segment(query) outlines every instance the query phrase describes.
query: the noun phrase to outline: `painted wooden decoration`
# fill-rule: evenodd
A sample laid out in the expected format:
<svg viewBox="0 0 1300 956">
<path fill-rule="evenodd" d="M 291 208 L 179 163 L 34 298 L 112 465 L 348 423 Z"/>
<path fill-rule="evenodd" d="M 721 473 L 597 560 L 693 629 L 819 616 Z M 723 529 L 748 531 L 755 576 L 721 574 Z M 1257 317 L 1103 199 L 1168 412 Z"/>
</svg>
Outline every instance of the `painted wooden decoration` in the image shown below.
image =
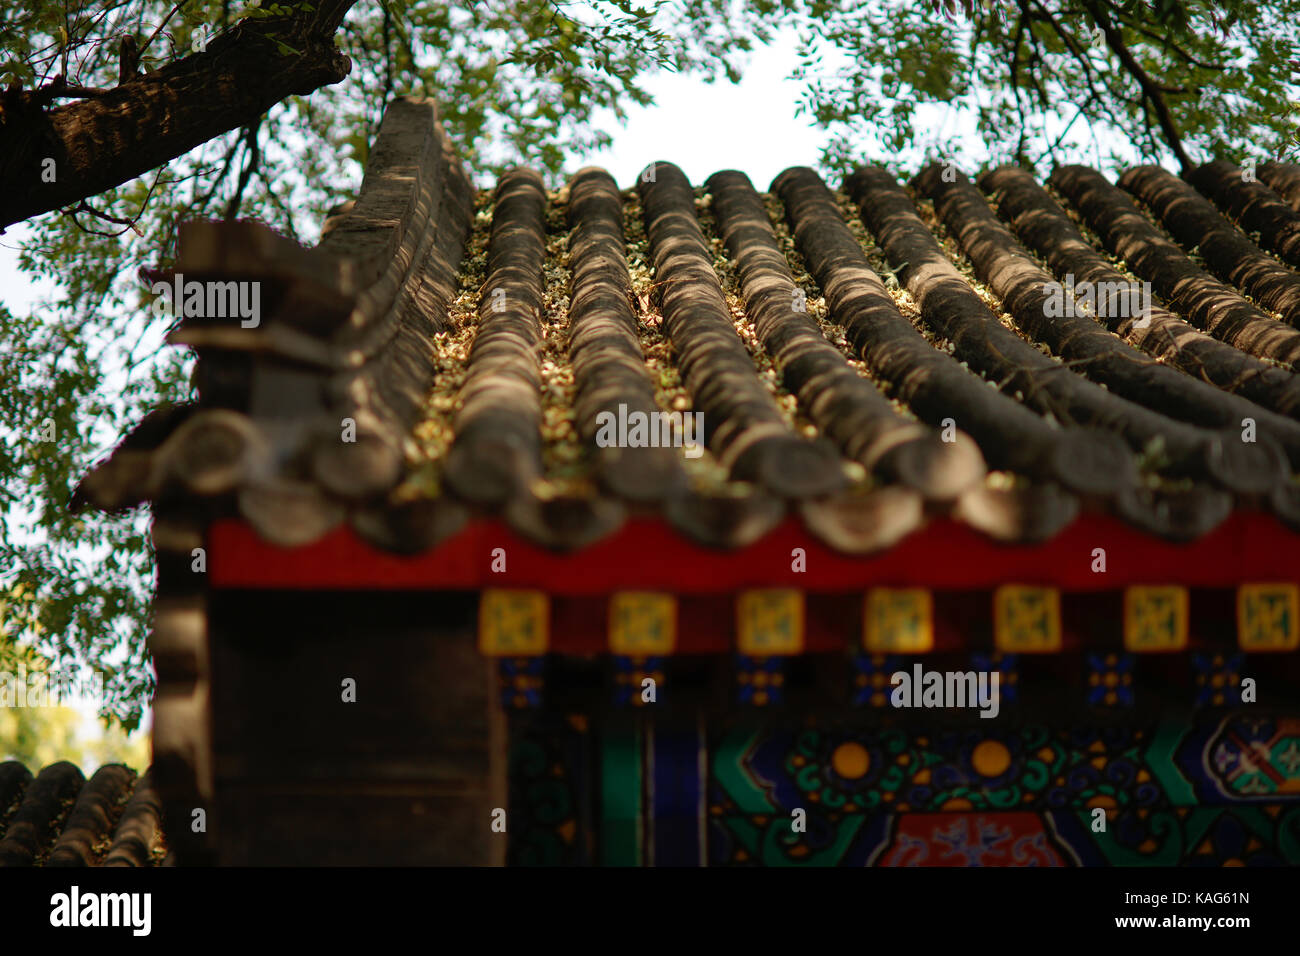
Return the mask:
<svg viewBox="0 0 1300 956">
<path fill-rule="evenodd" d="M 512 762 L 512 861 L 555 864 L 583 862 L 588 845 L 605 865 L 927 866 L 1294 865 L 1300 862 L 1300 726 L 1293 718 L 1204 712 L 1194 720 L 1166 719 L 1100 727 L 1078 722 L 1054 727 L 1034 722 L 1001 728 L 800 726 L 745 720 L 705 729 L 703 724 L 662 727 L 621 722 L 593 731 L 599 748 L 576 746 L 587 739 L 586 722 L 558 737 L 566 746 Z M 1100 809 L 1108 824 L 1101 832 L 1093 825 Z"/>
<path fill-rule="evenodd" d="M 886 708 L 890 706 L 890 695 L 893 688 L 890 678 L 893 673 L 911 668 L 911 661 L 898 655 L 873 654 L 859 653 L 852 656 L 852 673 L 851 698 L 854 706 L 867 706 L 877 708 Z"/>
<path fill-rule="evenodd" d="M 646 657 L 637 657 L 614 655 L 611 660 L 614 674 L 613 703 L 619 707 L 640 707 L 663 701 L 666 689 L 665 676 L 665 658 L 660 656 Z"/>
<path fill-rule="evenodd" d="M 1135 656 L 1129 653 L 1087 653 L 1085 659 L 1088 671 L 1086 699 L 1089 705 L 1104 707 L 1129 707 L 1135 704 L 1134 678 Z"/>
<path fill-rule="evenodd" d="M 485 655 L 496 657 L 525 657 L 545 654 L 549 644 L 549 601 L 545 593 L 538 591 L 488 589 L 481 593 L 479 612 L 479 651 Z"/>
<path fill-rule="evenodd" d="M 785 656 L 757 657 L 741 654 L 735 657 L 737 702 L 743 706 L 765 707 L 782 704 L 785 698 Z"/>
<path fill-rule="evenodd" d="M 994 591 L 994 632 L 996 648 L 1005 653 L 1047 653 L 1059 651 L 1063 645 L 1060 618 L 1060 597 L 1058 589 L 1006 584 Z"/>
<path fill-rule="evenodd" d="M 772 589 L 741 592 L 737 600 L 738 653 L 746 656 L 759 657 L 800 654 L 804 647 L 804 600 L 802 592 L 790 589 Z"/>
<path fill-rule="evenodd" d="M 541 656 L 522 656 L 518 657 L 502 657 L 497 660 L 498 687 L 502 707 L 508 710 L 519 710 L 537 708 L 542 705 L 545 680 L 544 671 L 545 658 Z"/>
<path fill-rule="evenodd" d="M 1300 615 L 1297 610 L 1300 603 L 1300 586 L 1288 583 L 1260 583 L 1243 585 L 1238 589 L 1237 602 L 1238 641 L 1241 650 L 1250 652 L 1288 651 L 1300 648 Z"/>
<path fill-rule="evenodd" d="M 1241 673 L 1245 657 L 1242 653 L 1228 654 L 1201 652 L 1193 652 L 1190 657 L 1194 683 L 1194 706 L 1199 707 L 1220 707 L 1233 703 L 1240 703 L 1240 689 Z"/>
<path fill-rule="evenodd" d="M 934 649 L 933 604 L 931 593 L 925 589 L 872 589 L 865 595 L 863 647 L 870 653 L 927 653 Z"/>
<path fill-rule="evenodd" d="M 1124 647 L 1131 653 L 1165 652 L 1186 650 L 1188 642 L 1188 593 L 1185 587 L 1129 587 L 1124 592 Z"/>
<path fill-rule="evenodd" d="M 676 627 L 677 611 L 676 600 L 673 595 L 653 592 L 618 592 L 611 596 L 609 606 L 609 647 L 612 654 L 633 657 L 658 657 L 672 654 L 676 646 Z"/>
</svg>

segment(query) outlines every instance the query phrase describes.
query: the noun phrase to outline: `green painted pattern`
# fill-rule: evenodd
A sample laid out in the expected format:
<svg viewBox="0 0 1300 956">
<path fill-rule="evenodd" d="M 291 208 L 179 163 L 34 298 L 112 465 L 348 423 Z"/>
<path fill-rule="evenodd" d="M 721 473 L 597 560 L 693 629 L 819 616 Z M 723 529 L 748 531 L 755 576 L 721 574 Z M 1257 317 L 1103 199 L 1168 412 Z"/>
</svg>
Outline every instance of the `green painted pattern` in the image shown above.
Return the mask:
<svg viewBox="0 0 1300 956">
<path fill-rule="evenodd" d="M 606 729 L 601 738 L 601 790 L 602 808 L 600 829 L 601 863 L 608 866 L 640 866 L 643 861 L 641 834 L 642 787 L 642 735 L 638 727 Z"/>
<path fill-rule="evenodd" d="M 856 815 L 845 819 L 836 830 L 834 841 L 821 850 L 802 857 L 795 857 L 791 851 L 803 842 L 801 835 L 793 833 L 788 819 L 781 817 L 775 819 L 765 828 L 759 860 L 766 866 L 832 866 L 840 861 L 865 823 L 864 816 Z"/>
<path fill-rule="evenodd" d="M 1186 727 L 1175 721 L 1161 721 L 1157 726 L 1146 754 L 1146 762 L 1152 774 L 1159 782 L 1170 803 L 1183 806 L 1195 805 L 1197 801 L 1193 786 L 1177 769 L 1174 753 L 1186 732 Z"/>
<path fill-rule="evenodd" d="M 713 758 L 713 772 L 741 813 L 748 814 L 770 814 L 777 808 L 763 792 L 752 783 L 749 775 L 743 764 L 752 747 L 760 735 L 759 731 L 737 730 L 728 734 L 716 749 Z"/>
</svg>

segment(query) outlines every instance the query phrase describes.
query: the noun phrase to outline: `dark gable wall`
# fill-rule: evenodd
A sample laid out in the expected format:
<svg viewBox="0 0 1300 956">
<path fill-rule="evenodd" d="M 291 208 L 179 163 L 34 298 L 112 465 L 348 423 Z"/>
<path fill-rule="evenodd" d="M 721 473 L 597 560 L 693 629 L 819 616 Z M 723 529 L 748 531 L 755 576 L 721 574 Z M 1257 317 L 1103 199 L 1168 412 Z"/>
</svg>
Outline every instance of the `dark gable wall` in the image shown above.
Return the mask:
<svg viewBox="0 0 1300 956">
<path fill-rule="evenodd" d="M 212 710 L 215 798 L 211 822 L 219 865 L 488 864 L 505 862 L 506 836 L 491 832 L 491 809 L 505 806 L 504 722 L 489 701 L 489 664 L 476 651 L 474 595 L 464 594 L 222 592 L 211 595 Z M 342 702 L 343 679 L 356 680 L 356 703 Z"/>
</svg>

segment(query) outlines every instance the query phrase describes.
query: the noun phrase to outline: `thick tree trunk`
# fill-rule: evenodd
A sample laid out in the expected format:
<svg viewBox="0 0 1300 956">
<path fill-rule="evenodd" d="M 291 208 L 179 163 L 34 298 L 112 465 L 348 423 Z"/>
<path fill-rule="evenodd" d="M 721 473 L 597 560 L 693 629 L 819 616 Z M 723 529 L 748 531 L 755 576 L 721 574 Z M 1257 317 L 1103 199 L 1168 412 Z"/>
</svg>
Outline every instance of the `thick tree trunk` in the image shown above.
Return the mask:
<svg viewBox="0 0 1300 956">
<path fill-rule="evenodd" d="M 154 72 L 131 79 L 103 95 L 47 110 L 33 92 L 11 90 L 1 95 L 0 142 L 0 228 L 96 195 L 145 173 L 223 133 L 250 123 L 287 95 L 307 95 L 322 86 L 339 82 L 350 72 L 351 61 L 334 46 L 334 34 L 356 0 L 326 0 L 311 15 L 246 22 L 212 41 L 205 51 L 187 56 Z M 299 52 L 281 54 L 276 40 Z"/>
</svg>

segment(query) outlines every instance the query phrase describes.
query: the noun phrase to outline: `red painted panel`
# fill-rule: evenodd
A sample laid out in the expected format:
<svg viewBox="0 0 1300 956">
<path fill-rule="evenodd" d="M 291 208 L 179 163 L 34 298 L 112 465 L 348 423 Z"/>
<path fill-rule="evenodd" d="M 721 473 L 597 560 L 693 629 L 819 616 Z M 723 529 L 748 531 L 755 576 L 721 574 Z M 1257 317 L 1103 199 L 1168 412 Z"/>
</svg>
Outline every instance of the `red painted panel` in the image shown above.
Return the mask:
<svg viewBox="0 0 1300 956">
<path fill-rule="evenodd" d="M 1065 866 L 1067 862 L 1047 831 L 1039 814 L 1023 812 L 969 812 L 952 813 L 903 814 L 894 821 L 892 840 L 878 857 L 877 866 Z"/>
<path fill-rule="evenodd" d="M 1191 587 L 1231 587 L 1247 581 L 1300 580 L 1300 537 L 1268 514 L 1242 511 L 1196 542 L 1175 544 L 1143 534 L 1110 515 L 1086 515 L 1044 545 L 1007 547 L 951 519 L 936 520 L 887 552 L 866 557 L 841 554 L 818 542 L 792 517 L 753 546 L 729 552 L 703 548 L 654 517 L 632 519 L 612 537 L 575 553 L 558 554 L 531 544 L 497 520 L 478 520 L 431 551 L 404 557 L 374 549 L 344 525 L 314 544 L 286 550 L 264 542 L 244 522 L 218 521 L 209 529 L 209 574 L 212 587 L 267 589 L 478 589 L 486 587 L 541 588 L 553 594 L 592 595 L 628 588 L 671 591 L 680 595 L 726 593 L 749 587 L 795 587 L 812 592 L 856 592 L 870 586 L 921 586 L 936 589 L 984 589 L 1011 582 L 1058 587 L 1068 591 L 1114 590 L 1132 584 L 1179 584 Z M 796 546 L 807 550 L 807 573 L 792 572 L 790 554 Z M 1107 550 L 1107 573 L 1091 572 L 1093 548 Z M 491 572 L 494 548 L 506 549 L 507 571 Z"/>
</svg>

